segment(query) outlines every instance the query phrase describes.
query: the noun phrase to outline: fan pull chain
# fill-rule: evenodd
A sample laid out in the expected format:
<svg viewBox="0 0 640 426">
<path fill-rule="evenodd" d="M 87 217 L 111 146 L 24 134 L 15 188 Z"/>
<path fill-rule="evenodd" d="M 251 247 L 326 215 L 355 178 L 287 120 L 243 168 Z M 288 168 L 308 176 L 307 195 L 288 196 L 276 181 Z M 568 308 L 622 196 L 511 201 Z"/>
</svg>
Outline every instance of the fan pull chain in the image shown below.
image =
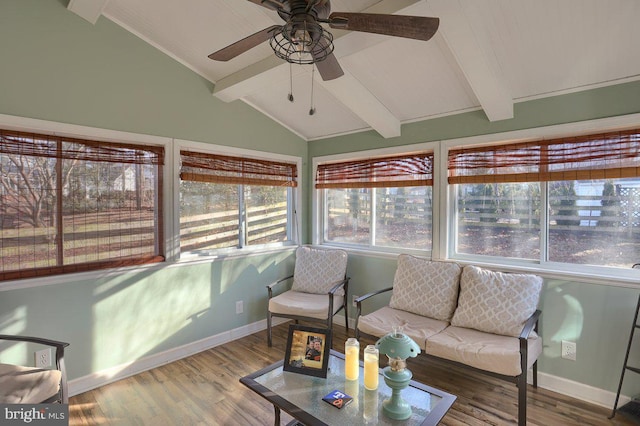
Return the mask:
<svg viewBox="0 0 640 426">
<path fill-rule="evenodd" d="M 310 102 L 311 106 L 310 105 L 309 115 L 314 115 L 316 111 L 315 107 L 314 106 L 314 100 L 313 96 L 314 92 L 314 79 L 315 67 L 312 63 L 311 65 L 312 69 L 311 78 L 311 98 Z"/>
<path fill-rule="evenodd" d="M 293 90 L 292 75 L 292 65 L 293 64 L 289 63 L 290 73 L 290 92 L 288 95 L 288 99 L 290 102 L 294 102 Z"/>
</svg>

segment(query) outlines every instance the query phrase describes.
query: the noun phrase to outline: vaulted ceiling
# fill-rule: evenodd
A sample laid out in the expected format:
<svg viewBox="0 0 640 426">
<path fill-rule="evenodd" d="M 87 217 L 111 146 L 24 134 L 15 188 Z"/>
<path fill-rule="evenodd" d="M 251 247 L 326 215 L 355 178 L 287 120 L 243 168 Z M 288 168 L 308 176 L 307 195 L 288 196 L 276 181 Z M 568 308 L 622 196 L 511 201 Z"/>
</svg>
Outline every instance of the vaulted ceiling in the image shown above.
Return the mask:
<svg viewBox="0 0 640 426">
<path fill-rule="evenodd" d="M 401 124 L 481 109 L 489 122 L 513 118 L 514 103 L 631 81 L 640 80 L 640 0 L 331 0 L 331 11 L 383 13 L 436 17 L 440 18 L 440 28 L 430 41 L 422 41 L 381 35 L 330 29 L 334 37 L 335 53 L 345 75 L 332 81 L 323 81 L 312 65 L 291 65 L 275 57 L 267 41 L 228 62 L 211 61 L 209 54 L 262 29 L 283 22 L 277 13 L 252 1 L 236 0 L 70 0 L 68 9 L 93 23 L 100 19 L 109 19 L 214 83 L 213 96 L 225 102 L 243 101 L 308 141 L 373 129 L 385 138 L 400 136 Z M 315 115 L 308 115 L 311 105 L 316 109 Z M 292 89 L 295 102 L 287 100 Z"/>
</svg>

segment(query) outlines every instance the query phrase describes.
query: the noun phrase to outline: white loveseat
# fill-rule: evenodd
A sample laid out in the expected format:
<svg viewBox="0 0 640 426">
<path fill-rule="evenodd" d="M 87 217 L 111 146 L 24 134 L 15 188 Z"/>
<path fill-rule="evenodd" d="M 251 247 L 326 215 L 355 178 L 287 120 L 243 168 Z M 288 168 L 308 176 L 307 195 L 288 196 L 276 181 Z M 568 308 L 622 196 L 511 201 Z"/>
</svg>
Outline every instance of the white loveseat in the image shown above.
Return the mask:
<svg viewBox="0 0 640 426">
<path fill-rule="evenodd" d="M 537 360 L 542 351 L 542 339 L 537 332 L 537 323 L 541 312 L 537 308 L 543 283 L 540 277 L 528 274 L 515 274 L 496 272 L 470 265 L 462 267 L 456 263 L 432 261 L 404 254 L 399 256 L 393 286 L 357 298 L 356 337 L 360 337 L 360 333 L 380 337 L 392 331 L 394 327 L 401 326 L 404 333 L 416 341 L 427 356 L 431 356 L 480 371 L 487 374 L 514 382 L 519 387 L 518 410 L 518 425 L 526 425 L 526 384 L 527 370 L 533 368 L 533 386 L 537 387 Z M 363 302 L 374 297 L 392 291 L 389 304 L 366 315 L 362 315 Z"/>
</svg>

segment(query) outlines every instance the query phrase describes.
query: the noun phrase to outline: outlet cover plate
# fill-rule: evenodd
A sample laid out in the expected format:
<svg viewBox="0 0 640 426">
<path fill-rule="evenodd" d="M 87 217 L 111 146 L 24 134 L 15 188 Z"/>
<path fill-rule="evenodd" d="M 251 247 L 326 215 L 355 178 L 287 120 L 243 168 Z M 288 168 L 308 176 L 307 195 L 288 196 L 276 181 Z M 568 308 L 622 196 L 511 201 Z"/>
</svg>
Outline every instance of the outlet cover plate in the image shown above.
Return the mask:
<svg viewBox="0 0 640 426">
<path fill-rule="evenodd" d="M 52 356 L 51 355 L 51 348 L 47 348 L 35 352 L 34 357 L 36 358 L 34 363 L 36 368 L 46 368 L 51 367 Z"/>
<path fill-rule="evenodd" d="M 562 342 L 561 340 L 561 356 L 564 360 L 565 359 L 576 361 L 576 343 L 574 342 L 567 341 L 563 340 Z"/>
</svg>

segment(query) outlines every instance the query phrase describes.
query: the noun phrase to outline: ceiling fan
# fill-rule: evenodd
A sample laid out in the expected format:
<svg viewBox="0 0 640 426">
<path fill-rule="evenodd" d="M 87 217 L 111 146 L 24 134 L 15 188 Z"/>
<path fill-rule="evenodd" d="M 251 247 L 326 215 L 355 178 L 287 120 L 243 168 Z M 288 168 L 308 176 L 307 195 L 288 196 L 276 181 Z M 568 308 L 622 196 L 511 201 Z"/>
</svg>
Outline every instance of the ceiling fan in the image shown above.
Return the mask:
<svg viewBox="0 0 640 426">
<path fill-rule="evenodd" d="M 315 64 L 323 80 L 330 80 L 341 77 L 344 73 L 333 53 L 333 36 L 319 24 L 328 24 L 329 28 L 374 33 L 427 41 L 438 31 L 439 18 L 383 14 L 331 12 L 330 0 L 248 0 L 254 3 L 275 11 L 285 21 L 285 25 L 274 25 L 257 32 L 209 55 L 210 60 L 228 61 L 268 40 L 276 55 L 290 63 L 305 64 Z"/>
</svg>

